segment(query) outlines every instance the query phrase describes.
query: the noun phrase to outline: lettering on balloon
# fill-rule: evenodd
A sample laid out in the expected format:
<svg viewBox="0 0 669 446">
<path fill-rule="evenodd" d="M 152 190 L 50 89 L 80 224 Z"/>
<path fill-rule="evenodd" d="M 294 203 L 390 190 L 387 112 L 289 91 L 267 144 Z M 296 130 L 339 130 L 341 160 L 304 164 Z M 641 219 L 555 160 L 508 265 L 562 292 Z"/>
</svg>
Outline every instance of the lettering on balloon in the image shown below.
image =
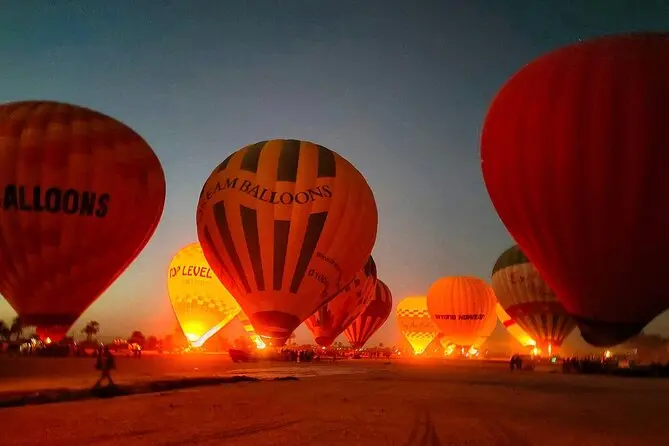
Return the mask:
<svg viewBox="0 0 669 446">
<path fill-rule="evenodd" d="M 178 265 L 169 269 L 169 278 L 173 278 L 177 276 L 194 277 L 205 278 L 209 279 L 213 278 L 211 268 L 202 266 L 188 265 Z"/>
<path fill-rule="evenodd" d="M 243 180 L 237 177 L 232 178 L 227 178 L 223 181 L 216 182 L 215 186 L 210 190 L 206 192 L 206 200 L 211 199 L 214 194 L 221 191 L 229 189 L 233 189 L 246 194 L 260 201 L 275 205 L 280 204 L 286 205 L 311 203 L 317 200 L 331 198 L 333 194 L 330 185 L 326 184 L 307 189 L 303 191 L 295 192 L 279 192 L 263 187 L 248 180 Z"/>
<path fill-rule="evenodd" d="M 310 268 L 307 273 L 307 276 L 312 278 L 316 280 L 318 282 L 324 285 L 324 289 L 322 294 L 327 297 L 327 290 L 328 290 L 330 286 L 330 282 L 326 275 L 320 272 L 313 268 Z"/>
<path fill-rule="evenodd" d="M 74 189 L 63 189 L 55 187 L 44 188 L 40 186 L 31 187 L 13 184 L 7 184 L 4 189 L 0 206 L 4 211 L 63 213 L 70 215 L 92 216 L 103 218 L 108 214 L 110 198 L 110 194 L 91 191 L 82 191 Z"/>
<path fill-rule="evenodd" d="M 329 257 L 328 257 L 321 252 L 316 252 L 316 258 L 320 259 L 324 261 L 330 265 L 340 274 L 342 273 L 341 267 L 339 265 L 335 260 Z"/>
<path fill-rule="evenodd" d="M 458 314 L 460 315 L 452 314 L 437 314 L 433 317 L 438 320 L 481 320 L 485 319 L 485 314 Z"/>
</svg>

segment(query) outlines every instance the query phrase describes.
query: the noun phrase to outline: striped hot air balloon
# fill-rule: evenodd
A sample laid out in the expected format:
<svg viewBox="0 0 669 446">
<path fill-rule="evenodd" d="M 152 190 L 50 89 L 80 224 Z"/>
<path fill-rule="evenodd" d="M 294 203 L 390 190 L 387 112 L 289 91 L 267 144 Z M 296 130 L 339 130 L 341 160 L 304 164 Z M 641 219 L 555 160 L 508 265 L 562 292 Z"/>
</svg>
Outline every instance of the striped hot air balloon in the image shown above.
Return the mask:
<svg viewBox="0 0 669 446">
<path fill-rule="evenodd" d="M 513 320 L 499 303 L 497 303 L 496 308 L 497 316 L 507 332 L 523 346 L 525 347 L 532 346 L 536 346 L 536 341 L 524 330 Z"/>
<path fill-rule="evenodd" d="M 398 304 L 396 310 L 397 323 L 401 333 L 408 341 L 416 355 L 421 355 L 436 336 L 438 332 L 437 328 L 431 318 L 427 306 L 427 298 L 424 296 L 414 296 L 402 299 Z"/>
<path fill-rule="evenodd" d="M 374 196 L 362 174 L 351 164 L 333 151 L 313 143 L 293 140 L 271 140 L 247 146 L 229 156 L 213 171 L 202 190 L 196 216 L 199 238 L 206 257 L 218 277 L 233 294 L 259 334 L 273 339 L 275 345 L 280 344 L 307 318 L 341 291 L 363 267 L 370 255 L 376 238 L 378 216 Z"/>
<path fill-rule="evenodd" d="M 169 298 L 178 321 L 187 339 L 192 346 L 199 347 L 226 325 L 240 312 L 240 306 L 211 270 L 199 243 L 195 242 L 188 245 L 179 250 L 172 260 L 169 266 L 167 282 Z"/>
<path fill-rule="evenodd" d="M 248 336 L 258 349 L 262 349 L 266 348 L 266 344 L 256 332 L 250 321 L 248 317 L 241 309 L 237 316 L 238 320 L 239 320 Z"/>
<path fill-rule="evenodd" d="M 352 347 L 357 349 L 362 347 L 370 338 L 385 322 L 388 318 L 392 310 L 392 296 L 388 286 L 379 279 L 377 279 L 373 298 L 364 310 L 346 329 L 344 333 Z"/>
<path fill-rule="evenodd" d="M 60 340 L 80 316 L 130 265 L 151 238 L 162 215 L 165 197 L 165 178 L 160 162 L 151 148 L 137 133 L 119 121 L 95 111 L 74 105 L 47 101 L 28 101 L 3 104 L 0 108 L 0 292 L 19 315 L 23 324 L 35 326 L 38 335 L 44 339 Z"/>
<path fill-rule="evenodd" d="M 523 329 L 543 348 L 549 345 L 556 347 L 561 345 L 563 341 L 575 328 L 575 322 L 566 312 L 564 308 L 534 266 L 516 244 L 503 253 L 494 265 L 492 273 L 492 284 L 499 301 L 506 312 Z"/>
<path fill-rule="evenodd" d="M 334 298 L 321 307 L 305 321 L 305 325 L 311 332 L 317 344 L 328 348 L 340 334 L 358 317 L 373 298 L 377 280 L 377 268 L 371 255 L 364 268 L 357 274 L 352 282 L 348 285 Z"/>
</svg>

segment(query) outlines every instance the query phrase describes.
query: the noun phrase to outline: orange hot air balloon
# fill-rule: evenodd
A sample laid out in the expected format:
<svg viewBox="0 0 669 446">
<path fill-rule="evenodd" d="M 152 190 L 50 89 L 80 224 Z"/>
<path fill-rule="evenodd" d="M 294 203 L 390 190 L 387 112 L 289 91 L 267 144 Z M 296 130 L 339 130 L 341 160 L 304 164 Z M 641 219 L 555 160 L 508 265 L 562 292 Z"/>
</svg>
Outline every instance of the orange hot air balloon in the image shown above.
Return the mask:
<svg viewBox="0 0 669 446">
<path fill-rule="evenodd" d="M 170 263 L 167 280 L 168 292 L 172 306 L 183 332 L 191 345 L 195 347 L 199 347 L 226 325 L 239 313 L 240 309 L 238 304 L 212 271 L 202 251 L 200 244 L 196 242 L 190 244 L 179 250 Z"/>
<path fill-rule="evenodd" d="M 427 307 L 432 318 L 439 331 L 457 345 L 470 346 L 475 342 L 478 337 L 483 336 L 490 325 L 489 319 L 496 319 L 495 310 L 496 299 L 492 288 L 481 279 L 470 277 L 447 277 L 438 280 L 430 288 L 427 295 Z"/>
<path fill-rule="evenodd" d="M 560 346 L 565 338 L 575 329 L 575 323 L 533 265 L 516 244 L 503 253 L 498 259 L 493 267 L 492 276 L 493 287 L 500 303 L 508 314 L 535 340 L 543 346 Z"/>
<path fill-rule="evenodd" d="M 669 75 L 669 33 L 643 33 L 602 37 L 555 50 L 528 64 L 512 77 L 498 93 L 488 112 L 482 132 L 481 153 L 483 176 L 492 201 L 503 223 L 580 328 L 582 337 L 592 345 L 604 347 L 618 344 L 640 332 L 644 326 L 669 306 L 669 289 L 665 284 L 666 254 L 669 249 L 669 176 L 666 172 L 669 158 Z"/>
<path fill-rule="evenodd" d="M 285 339 L 308 317 L 345 287 L 362 268 L 369 257 L 376 238 L 378 216 L 374 196 L 363 176 L 346 160 L 331 150 L 313 143 L 293 140 L 271 140 L 247 146 L 229 156 L 212 173 L 202 189 L 197 211 L 198 236 L 210 264 L 223 283 L 233 294 L 259 334 L 273 339 L 275 345 Z"/>
<path fill-rule="evenodd" d="M 438 330 L 430 317 L 428 310 L 426 297 L 422 296 L 415 296 L 402 299 L 398 304 L 396 310 L 397 323 L 401 333 L 403 334 L 413 349 L 416 355 L 422 354 L 428 346 L 437 335 Z"/>
<path fill-rule="evenodd" d="M 311 332 L 317 344 L 321 346 L 329 347 L 334 341 L 363 311 L 373 298 L 377 280 L 377 271 L 374 259 L 370 256 L 368 261 L 361 271 L 357 273 L 353 281 L 348 285 L 335 297 L 317 310 L 312 316 L 305 320 L 305 325 Z"/>
<path fill-rule="evenodd" d="M 256 346 L 256 348 L 260 350 L 266 348 L 266 344 L 256 332 L 254 328 L 250 322 L 247 315 L 241 310 L 237 316 L 245 331 L 251 340 Z"/>
<path fill-rule="evenodd" d="M 388 318 L 392 310 L 392 296 L 390 291 L 386 284 L 379 279 L 377 279 L 373 297 L 365 309 L 349 326 L 344 332 L 351 346 L 357 349 L 362 348 L 369 339 L 385 322 Z"/>
<path fill-rule="evenodd" d="M 536 341 L 521 327 L 513 320 L 499 303 L 497 303 L 496 308 L 497 316 L 507 332 L 523 346 L 536 346 Z"/>
<path fill-rule="evenodd" d="M 114 119 L 92 110 L 73 105 L 44 101 L 30 101 L 0 104 L 0 291 L 25 324 L 35 326 L 40 337 L 59 341 L 79 317 L 116 279 L 140 253 L 153 234 L 162 214 L 165 197 L 165 178 L 160 162 L 148 144 L 130 128 Z"/>
</svg>

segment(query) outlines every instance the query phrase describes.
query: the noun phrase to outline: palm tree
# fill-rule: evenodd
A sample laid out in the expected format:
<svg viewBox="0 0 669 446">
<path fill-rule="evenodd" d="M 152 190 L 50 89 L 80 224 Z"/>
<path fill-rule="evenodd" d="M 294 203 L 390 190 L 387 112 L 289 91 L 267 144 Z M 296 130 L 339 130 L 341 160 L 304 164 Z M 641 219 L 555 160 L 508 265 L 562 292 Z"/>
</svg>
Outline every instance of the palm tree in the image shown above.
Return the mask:
<svg viewBox="0 0 669 446">
<path fill-rule="evenodd" d="M 94 336 L 98 334 L 99 332 L 100 325 L 98 321 L 92 320 L 94 321 L 89 321 L 88 324 L 80 331 L 86 335 L 87 342 L 91 342 Z"/>
<path fill-rule="evenodd" d="M 10 336 L 13 335 L 15 336 L 15 340 L 19 340 L 23 333 L 24 328 L 21 320 L 19 316 L 16 316 L 13 320 L 9 330 L 10 330 Z"/>
</svg>

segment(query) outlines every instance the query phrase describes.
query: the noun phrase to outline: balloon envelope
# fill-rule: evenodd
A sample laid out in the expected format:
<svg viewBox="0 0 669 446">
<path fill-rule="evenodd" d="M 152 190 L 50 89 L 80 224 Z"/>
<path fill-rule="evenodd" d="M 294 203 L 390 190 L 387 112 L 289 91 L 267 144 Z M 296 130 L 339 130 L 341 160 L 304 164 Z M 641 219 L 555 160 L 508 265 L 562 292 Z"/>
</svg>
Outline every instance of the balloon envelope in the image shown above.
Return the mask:
<svg viewBox="0 0 669 446">
<path fill-rule="evenodd" d="M 305 325 L 311 332 L 317 344 L 321 346 L 329 347 L 340 334 L 358 317 L 373 298 L 377 280 L 377 268 L 371 255 L 364 268 L 356 274 L 353 281 L 331 300 L 321 307 L 305 321 Z"/>
<path fill-rule="evenodd" d="M 630 338 L 669 306 L 669 290 L 664 284 L 666 257 L 669 246 L 669 175 L 665 172 L 669 161 L 669 102 L 669 35 L 663 32 L 604 37 L 565 47 L 549 53 L 526 65 L 507 82 L 494 99 L 485 120 L 481 142 L 482 174 L 492 201 L 503 223 L 576 321 L 585 340 L 594 346 L 612 346 Z"/>
<path fill-rule="evenodd" d="M 495 309 L 496 299 L 492 288 L 482 280 L 474 277 L 446 277 L 436 281 L 430 288 L 427 295 L 427 307 L 432 318 L 439 331 L 455 345 L 470 346 L 481 336 L 489 336 L 494 328 L 496 321 Z"/>
<path fill-rule="evenodd" d="M 357 349 L 362 347 L 370 338 L 385 322 L 388 318 L 392 310 L 392 295 L 387 285 L 379 279 L 377 279 L 373 297 L 362 313 L 345 329 L 345 334 L 352 347 Z"/>
<path fill-rule="evenodd" d="M 203 188 L 197 210 L 198 235 L 206 257 L 219 278 L 233 294 L 259 334 L 276 340 L 285 339 L 308 317 L 345 287 L 362 268 L 369 257 L 376 238 L 378 215 L 373 194 L 363 176 L 348 161 L 329 149 L 312 143 L 293 140 L 271 140 L 247 146 L 232 154 L 213 171 Z"/>
<path fill-rule="evenodd" d="M 251 340 L 255 344 L 257 349 L 262 349 L 266 348 L 266 344 L 256 332 L 245 313 L 241 309 L 237 316 L 245 331 Z"/>
<path fill-rule="evenodd" d="M 575 323 L 533 265 L 516 244 L 501 255 L 493 268 L 492 279 L 493 287 L 500 303 L 506 312 L 536 341 L 543 347 L 549 345 L 560 346 L 565 338 L 575 329 Z"/>
<path fill-rule="evenodd" d="M 497 316 L 507 332 L 523 346 L 536 346 L 536 341 L 521 327 L 513 320 L 499 303 L 496 304 L 496 312 Z"/>
<path fill-rule="evenodd" d="M 90 305 L 105 291 L 139 254 L 153 234 L 162 214 L 165 197 L 165 178 L 160 162 L 151 148 L 137 133 L 117 120 L 87 108 L 48 101 L 28 101 L 3 104 L 0 108 L 0 291 L 26 325 L 35 325 L 39 334 L 57 341 Z"/>
<path fill-rule="evenodd" d="M 192 243 L 179 250 L 172 260 L 169 266 L 167 283 L 169 298 L 178 321 L 189 343 L 195 347 L 200 347 L 211 337 L 231 321 L 240 311 L 239 305 L 214 274 L 205 258 L 199 243 Z"/>
<path fill-rule="evenodd" d="M 427 307 L 427 300 L 425 296 L 415 296 L 402 299 L 398 304 L 396 310 L 397 323 L 401 333 L 407 340 L 416 354 L 418 355 L 424 352 L 427 347 L 437 335 L 437 328 L 430 317 Z"/>
</svg>

